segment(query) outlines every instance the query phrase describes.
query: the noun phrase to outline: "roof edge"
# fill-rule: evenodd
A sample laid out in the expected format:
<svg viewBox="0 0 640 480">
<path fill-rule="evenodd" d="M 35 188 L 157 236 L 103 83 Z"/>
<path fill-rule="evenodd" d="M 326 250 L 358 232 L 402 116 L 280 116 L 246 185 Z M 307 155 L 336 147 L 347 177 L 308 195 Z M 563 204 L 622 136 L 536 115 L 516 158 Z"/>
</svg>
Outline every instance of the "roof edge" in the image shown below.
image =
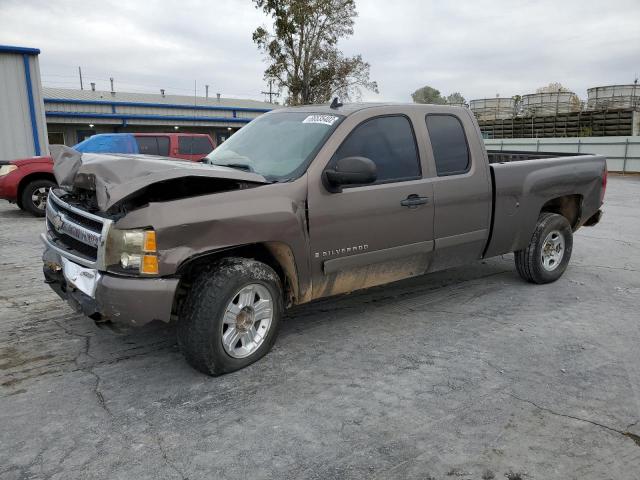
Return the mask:
<svg viewBox="0 0 640 480">
<path fill-rule="evenodd" d="M 157 108 L 178 109 L 205 110 L 236 111 L 240 111 L 262 113 L 270 112 L 272 109 L 256 107 L 236 107 L 224 105 L 204 105 L 182 104 L 167 103 L 147 102 L 125 101 L 104 99 L 102 100 L 93 100 L 66 98 L 44 97 L 42 101 L 46 104 L 66 104 L 89 105 L 107 105 L 112 106 L 135 107 Z"/>
<path fill-rule="evenodd" d="M 13 53 L 20 54 L 37 55 L 41 54 L 40 49 L 36 48 L 25 47 L 5 45 L 0 45 L 0 53 Z"/>
</svg>

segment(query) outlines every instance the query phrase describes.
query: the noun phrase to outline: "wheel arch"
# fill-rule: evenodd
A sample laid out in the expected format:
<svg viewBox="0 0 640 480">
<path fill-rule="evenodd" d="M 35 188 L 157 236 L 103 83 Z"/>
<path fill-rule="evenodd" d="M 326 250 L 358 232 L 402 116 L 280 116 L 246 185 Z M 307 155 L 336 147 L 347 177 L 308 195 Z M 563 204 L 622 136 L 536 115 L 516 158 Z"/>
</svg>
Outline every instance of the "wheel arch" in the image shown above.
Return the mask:
<svg viewBox="0 0 640 480">
<path fill-rule="evenodd" d="M 193 280 L 200 272 L 217 260 L 228 257 L 238 257 L 256 260 L 264 263 L 274 269 L 282 284 L 284 296 L 283 300 L 286 307 L 299 303 L 301 297 L 300 286 L 297 266 L 291 247 L 283 242 L 270 241 L 244 245 L 220 250 L 210 251 L 187 259 L 179 266 L 177 273 L 181 278 L 175 295 L 172 313 L 177 316 Z"/>
<path fill-rule="evenodd" d="M 551 213 L 555 213 L 564 216 L 569 222 L 574 231 L 577 229 L 580 223 L 582 214 L 582 205 L 583 197 L 579 194 L 573 194 L 556 197 L 549 200 L 541 207 L 540 213 L 548 212 Z"/>
<path fill-rule="evenodd" d="M 24 190 L 29 183 L 36 180 L 49 180 L 57 184 L 54 174 L 50 172 L 34 172 L 24 176 L 18 183 L 16 204 L 22 209 L 22 197 Z"/>
</svg>

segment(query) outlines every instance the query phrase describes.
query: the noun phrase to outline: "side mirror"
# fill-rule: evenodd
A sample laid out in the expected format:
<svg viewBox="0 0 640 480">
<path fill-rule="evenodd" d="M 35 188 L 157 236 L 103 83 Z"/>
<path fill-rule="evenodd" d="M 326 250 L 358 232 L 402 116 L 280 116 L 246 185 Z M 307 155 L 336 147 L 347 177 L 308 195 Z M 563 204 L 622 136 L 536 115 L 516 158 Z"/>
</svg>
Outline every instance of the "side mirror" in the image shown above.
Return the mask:
<svg viewBox="0 0 640 480">
<path fill-rule="evenodd" d="M 375 163 L 368 158 L 352 156 L 354 157 L 345 157 L 338 160 L 333 167 L 325 170 L 324 175 L 326 185 L 330 192 L 340 192 L 343 186 L 368 184 L 376 181 L 377 177 L 377 169 Z"/>
</svg>

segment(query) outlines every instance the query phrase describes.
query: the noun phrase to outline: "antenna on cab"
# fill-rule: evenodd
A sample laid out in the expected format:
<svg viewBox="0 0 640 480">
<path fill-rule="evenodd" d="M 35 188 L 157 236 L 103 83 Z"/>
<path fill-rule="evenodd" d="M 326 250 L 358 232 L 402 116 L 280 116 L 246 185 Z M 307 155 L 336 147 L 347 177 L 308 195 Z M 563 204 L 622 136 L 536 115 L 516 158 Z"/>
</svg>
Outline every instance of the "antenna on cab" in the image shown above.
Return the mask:
<svg viewBox="0 0 640 480">
<path fill-rule="evenodd" d="M 344 105 L 342 104 L 344 103 L 339 102 L 338 97 L 334 97 L 330 105 L 331 110 L 332 109 L 336 109 Z"/>
</svg>

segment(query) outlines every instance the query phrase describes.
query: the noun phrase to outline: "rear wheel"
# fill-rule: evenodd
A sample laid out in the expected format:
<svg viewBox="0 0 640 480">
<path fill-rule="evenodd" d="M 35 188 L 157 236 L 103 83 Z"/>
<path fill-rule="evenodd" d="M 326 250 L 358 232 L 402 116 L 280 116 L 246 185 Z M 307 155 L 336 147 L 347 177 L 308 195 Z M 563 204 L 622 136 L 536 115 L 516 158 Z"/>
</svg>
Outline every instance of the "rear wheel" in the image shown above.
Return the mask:
<svg viewBox="0 0 640 480">
<path fill-rule="evenodd" d="M 56 183 L 50 180 L 44 179 L 40 179 L 29 182 L 23 189 L 20 200 L 20 207 L 24 210 L 35 216 L 41 217 L 45 215 L 47 197 L 50 189 L 56 186 Z"/>
<path fill-rule="evenodd" d="M 561 215 L 545 212 L 540 215 L 536 228 L 529 244 L 525 249 L 515 252 L 515 262 L 517 271 L 522 278 L 532 283 L 543 284 L 555 281 L 563 274 L 566 269 L 572 253 L 572 229 L 567 219 Z"/>
<path fill-rule="evenodd" d="M 228 258 L 220 261 L 201 273 L 193 283 L 182 310 L 177 328 L 178 342 L 186 359 L 194 368 L 211 375 L 217 375 L 238 370 L 254 362 L 266 354 L 275 342 L 283 310 L 282 289 L 279 277 L 269 266 L 255 260 L 240 258 Z"/>
</svg>

